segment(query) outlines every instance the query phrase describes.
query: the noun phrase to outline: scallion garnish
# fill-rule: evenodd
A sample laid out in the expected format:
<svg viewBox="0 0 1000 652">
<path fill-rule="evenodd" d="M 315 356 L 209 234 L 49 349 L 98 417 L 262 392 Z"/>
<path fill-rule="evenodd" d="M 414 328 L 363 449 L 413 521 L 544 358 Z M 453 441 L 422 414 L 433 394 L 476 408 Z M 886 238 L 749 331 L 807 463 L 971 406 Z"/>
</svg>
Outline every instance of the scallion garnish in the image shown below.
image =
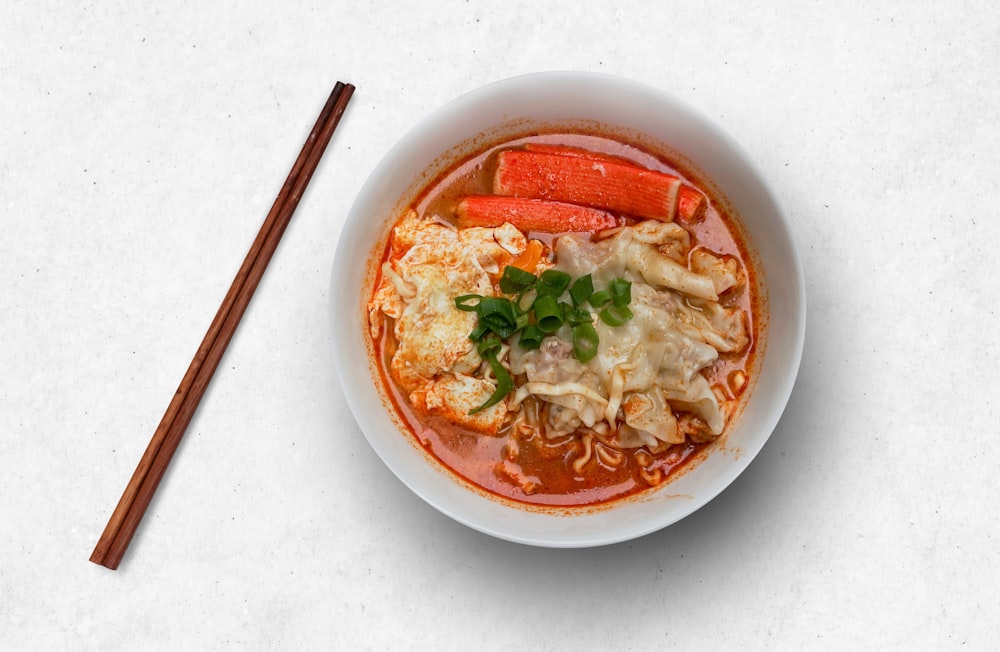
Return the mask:
<svg viewBox="0 0 1000 652">
<path fill-rule="evenodd" d="M 483 298 L 482 296 L 475 294 L 469 294 L 467 295 L 462 295 L 455 298 L 455 304 L 457 309 L 464 311 L 477 311 L 479 303 Z"/>
<path fill-rule="evenodd" d="M 474 342 L 479 342 L 489 331 L 489 326 L 484 322 L 480 321 L 473 330 L 468 337 Z"/>
<path fill-rule="evenodd" d="M 535 283 L 537 279 L 535 275 L 514 266 L 507 266 L 504 271 L 499 283 L 500 290 L 506 294 L 515 294 L 529 287 Z"/>
<path fill-rule="evenodd" d="M 612 304 L 601 310 L 599 314 L 601 320 L 610 326 L 616 327 L 624 324 L 633 317 L 632 311 L 626 306 L 620 306 Z"/>
<path fill-rule="evenodd" d="M 551 295 L 545 294 L 538 297 L 535 302 L 532 309 L 534 313 L 537 326 L 543 334 L 551 334 L 556 332 L 562 325 L 564 321 L 562 310 L 557 300 Z"/>
<path fill-rule="evenodd" d="M 611 301 L 611 294 L 606 290 L 600 290 L 595 292 L 589 297 L 588 301 L 592 307 L 599 309 Z"/>
<path fill-rule="evenodd" d="M 594 291 L 593 283 L 591 274 L 587 274 L 575 280 L 569 290 L 573 305 L 576 308 L 580 307 L 590 298 Z"/>
<path fill-rule="evenodd" d="M 593 315 L 589 311 L 581 309 L 572 309 L 566 316 L 566 321 L 572 326 L 576 326 L 580 324 L 593 322 Z"/>
<path fill-rule="evenodd" d="M 535 324 L 528 324 L 520 333 L 518 343 L 520 347 L 527 350 L 531 350 L 540 348 L 541 342 L 545 335 Z"/>
<path fill-rule="evenodd" d="M 494 351 L 490 350 L 485 353 L 480 355 L 490 364 L 492 371 L 497 381 L 497 387 L 485 403 L 474 409 L 469 412 L 470 415 L 486 409 L 496 404 L 505 398 L 513 388 L 513 380 L 510 374 L 499 362 Z"/>
<path fill-rule="evenodd" d="M 571 277 L 568 273 L 553 269 L 546 269 L 540 276 L 536 288 L 539 294 L 549 294 L 555 297 L 560 297 L 569 285 Z"/>
<path fill-rule="evenodd" d="M 496 297 L 483 297 L 478 306 L 479 319 L 487 324 L 491 330 L 503 339 L 509 338 L 515 331 L 517 324 L 517 317 L 515 305 L 509 299 Z"/>
<path fill-rule="evenodd" d="M 492 333 L 481 339 L 477 346 L 477 350 L 481 357 L 483 357 L 488 353 L 495 353 L 499 352 L 502 346 L 502 342 L 496 334 Z"/>
<path fill-rule="evenodd" d="M 549 268 L 537 276 L 513 266 L 507 266 L 498 283 L 501 292 L 514 298 L 467 294 L 455 298 L 455 305 L 458 310 L 477 313 L 478 322 L 469 336 L 476 345 L 480 357 L 489 363 L 497 382 L 496 389 L 486 402 L 468 413 L 473 414 L 497 404 L 513 390 L 513 378 L 497 357 L 506 341 L 517 333 L 520 348 L 531 350 L 540 348 L 545 337 L 553 336 L 567 323 L 571 328 L 574 357 L 583 364 L 594 358 L 599 348 L 599 337 L 594 325 L 594 314 L 584 306 L 588 303 L 608 326 L 620 326 L 634 317 L 628 305 L 631 301 L 631 282 L 621 278 L 614 278 L 605 289 L 595 291 L 592 276 L 587 274 L 574 280 L 565 272 Z M 569 301 L 560 300 L 568 289 Z"/>
<path fill-rule="evenodd" d="M 581 363 L 585 363 L 592 359 L 596 354 L 598 349 L 599 341 L 598 335 L 592 323 L 587 322 L 579 324 L 573 327 L 572 333 L 574 350 L 574 355 Z"/>
<path fill-rule="evenodd" d="M 621 278 L 615 278 L 610 283 L 608 288 L 611 296 L 612 302 L 616 307 L 623 307 L 631 303 L 631 282 Z"/>
</svg>

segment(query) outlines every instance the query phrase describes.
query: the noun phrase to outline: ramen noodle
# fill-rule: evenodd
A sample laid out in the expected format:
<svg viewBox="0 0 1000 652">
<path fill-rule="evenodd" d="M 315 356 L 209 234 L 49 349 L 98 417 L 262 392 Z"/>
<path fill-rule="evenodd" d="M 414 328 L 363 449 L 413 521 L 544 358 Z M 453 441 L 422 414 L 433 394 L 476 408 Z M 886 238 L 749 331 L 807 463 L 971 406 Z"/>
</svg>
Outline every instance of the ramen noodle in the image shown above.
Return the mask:
<svg viewBox="0 0 1000 652">
<path fill-rule="evenodd" d="M 758 307 L 754 273 L 736 220 L 701 187 L 660 157 L 618 140 L 591 134 L 546 134 L 511 140 L 462 161 L 433 182 L 394 224 L 368 305 L 370 333 L 382 375 L 396 409 L 418 443 L 450 471 L 483 490 L 508 499 L 536 505 L 587 506 L 614 501 L 660 485 L 722 435 L 740 407 L 751 378 Z"/>
</svg>

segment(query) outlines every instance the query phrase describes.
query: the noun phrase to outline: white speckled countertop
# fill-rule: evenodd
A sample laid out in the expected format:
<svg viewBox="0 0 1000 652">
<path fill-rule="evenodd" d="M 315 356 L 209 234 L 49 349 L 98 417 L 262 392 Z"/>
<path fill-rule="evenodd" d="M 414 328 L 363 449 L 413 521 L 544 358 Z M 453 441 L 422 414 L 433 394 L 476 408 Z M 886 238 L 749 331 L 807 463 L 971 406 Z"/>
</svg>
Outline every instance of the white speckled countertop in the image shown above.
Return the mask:
<svg viewBox="0 0 1000 652">
<path fill-rule="evenodd" d="M 172 6 L 114 1 L 105 3 L 5 3 L 0 9 L 0 511 L 0 649 L 478 649 L 991 650 L 1000 646 L 1000 455 L 993 375 L 997 367 L 997 275 L 988 267 L 1000 242 L 999 14 L 991 2 L 911 3 L 876 9 L 865 4 L 762 3 L 749 10 L 732 3 L 432 3 L 419 10 L 396 3 L 264 3 Z M 672 527 L 629 543 L 591 550 L 539 550 L 492 539 L 448 520 L 414 496 L 380 463 L 353 422 L 332 368 L 328 275 L 343 220 L 366 175 L 402 132 L 435 106 L 487 82 L 525 72 L 559 69 L 599 71 L 641 80 L 679 96 L 725 128 L 756 158 L 789 213 L 805 265 L 810 317 L 800 374 L 789 407 L 767 446 L 743 476 L 704 509 Z M 112 573 L 87 559 L 332 84 L 340 78 L 359 88 L 121 568 Z"/>
</svg>

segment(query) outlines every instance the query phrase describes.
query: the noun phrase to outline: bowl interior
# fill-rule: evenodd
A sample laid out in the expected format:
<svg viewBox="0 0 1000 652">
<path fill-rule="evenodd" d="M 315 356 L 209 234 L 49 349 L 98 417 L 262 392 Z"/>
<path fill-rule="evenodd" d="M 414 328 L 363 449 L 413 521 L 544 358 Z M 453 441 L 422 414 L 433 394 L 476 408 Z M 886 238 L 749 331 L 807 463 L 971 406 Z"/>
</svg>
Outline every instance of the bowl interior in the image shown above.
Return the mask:
<svg viewBox="0 0 1000 652">
<path fill-rule="evenodd" d="M 386 154 L 361 190 L 349 214 L 337 248 L 332 278 L 333 316 L 337 371 L 352 412 L 375 452 L 408 487 L 441 512 L 477 530 L 511 541 L 549 547 L 584 547 L 624 541 L 662 528 L 697 510 L 728 486 L 747 466 L 767 441 L 787 402 L 800 361 L 805 329 L 804 279 L 786 217 L 756 165 L 741 147 L 718 127 L 675 98 L 656 89 L 624 79 L 585 73 L 538 73 L 497 82 L 451 101 L 421 121 Z M 566 511 L 524 509 L 486 496 L 463 485 L 414 444 L 383 395 L 368 336 L 366 302 L 371 293 L 377 259 L 396 217 L 414 198 L 417 192 L 452 162 L 484 142 L 542 127 L 583 125 L 598 124 L 672 153 L 712 182 L 742 220 L 764 292 L 762 330 L 758 337 L 757 376 L 743 411 L 728 427 L 723 446 L 710 446 L 711 452 L 700 462 L 657 491 L 601 509 Z"/>
</svg>

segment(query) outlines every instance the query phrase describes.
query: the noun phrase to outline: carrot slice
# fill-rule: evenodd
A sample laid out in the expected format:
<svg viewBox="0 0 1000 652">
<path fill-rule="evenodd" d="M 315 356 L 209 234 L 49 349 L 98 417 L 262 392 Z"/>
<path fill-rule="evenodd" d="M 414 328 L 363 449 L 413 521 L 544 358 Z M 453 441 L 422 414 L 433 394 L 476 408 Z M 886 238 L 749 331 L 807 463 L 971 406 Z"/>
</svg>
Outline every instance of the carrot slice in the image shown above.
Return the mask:
<svg viewBox="0 0 1000 652">
<path fill-rule="evenodd" d="M 477 195 L 464 197 L 458 204 L 456 210 L 458 226 L 462 228 L 471 227 L 496 227 L 508 222 L 524 232 L 532 231 L 550 233 L 577 232 L 593 232 L 618 226 L 618 220 L 608 212 L 585 206 L 533 198 L 522 198 L 506 196 Z"/>
<path fill-rule="evenodd" d="M 538 264 L 541 260 L 542 254 L 544 250 L 542 241 L 530 238 L 524 251 L 513 260 L 510 265 L 531 273 L 535 273 Z"/>
<path fill-rule="evenodd" d="M 680 180 L 675 176 L 646 169 L 617 156 L 570 146 L 539 143 L 525 144 L 525 152 L 541 155 L 570 157 L 600 163 L 598 168 L 591 167 L 588 172 L 592 178 L 595 173 L 602 175 L 607 194 L 594 198 L 594 190 L 587 192 L 575 188 L 578 184 L 570 183 L 563 196 L 557 189 L 549 188 L 545 196 L 565 201 L 574 201 L 601 208 L 669 221 L 674 217 L 672 206 L 676 207 L 676 216 L 684 222 L 691 223 L 698 221 L 706 211 L 707 201 L 704 195 L 693 187 L 682 183 L 675 189 Z M 500 185 L 510 191 L 503 194 L 536 196 L 524 186 L 530 186 L 523 169 L 530 162 L 518 161 L 520 163 Z M 632 186 L 635 182 L 652 184 L 645 199 L 633 198 L 632 202 L 620 201 L 618 195 L 634 196 L 639 189 Z M 556 162 L 538 158 L 533 162 L 546 171 Z M 502 152 L 500 160 L 507 158 L 508 152 Z M 576 170 L 581 167 L 578 163 L 572 166 Z M 584 196 L 593 201 L 584 201 L 580 196 Z M 556 178 L 550 177 L 552 183 L 556 183 Z M 534 186 L 540 193 L 541 188 Z"/>
</svg>

